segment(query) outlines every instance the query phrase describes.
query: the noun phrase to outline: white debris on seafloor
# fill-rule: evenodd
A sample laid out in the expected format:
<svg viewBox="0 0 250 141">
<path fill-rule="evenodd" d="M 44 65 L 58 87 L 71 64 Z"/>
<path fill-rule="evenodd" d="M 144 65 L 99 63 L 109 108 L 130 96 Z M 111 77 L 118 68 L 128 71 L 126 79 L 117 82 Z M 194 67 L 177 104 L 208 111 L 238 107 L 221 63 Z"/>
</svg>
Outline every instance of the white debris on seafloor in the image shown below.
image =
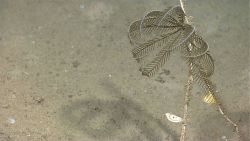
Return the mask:
<svg viewBox="0 0 250 141">
<path fill-rule="evenodd" d="M 165 115 L 169 121 L 176 123 L 182 122 L 182 118 L 170 113 L 165 113 Z"/>
<path fill-rule="evenodd" d="M 85 5 L 84 4 L 80 4 L 80 8 L 82 11 L 85 7 Z"/>
<path fill-rule="evenodd" d="M 223 141 L 228 141 L 227 137 L 226 136 L 222 136 L 221 139 L 225 140 Z"/>
<path fill-rule="evenodd" d="M 11 124 L 15 124 L 16 121 L 15 118 L 11 117 L 10 116 L 7 120 L 7 122 Z"/>
</svg>

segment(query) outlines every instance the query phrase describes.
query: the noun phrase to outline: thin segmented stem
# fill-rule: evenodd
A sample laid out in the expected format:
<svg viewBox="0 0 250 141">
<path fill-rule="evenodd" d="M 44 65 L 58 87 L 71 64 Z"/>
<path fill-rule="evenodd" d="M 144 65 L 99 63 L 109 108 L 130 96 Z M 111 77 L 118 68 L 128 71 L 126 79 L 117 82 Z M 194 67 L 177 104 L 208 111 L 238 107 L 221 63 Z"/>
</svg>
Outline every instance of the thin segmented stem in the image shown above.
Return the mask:
<svg viewBox="0 0 250 141">
<path fill-rule="evenodd" d="M 182 127 L 180 141 L 185 141 L 186 137 L 186 131 L 187 121 L 188 109 L 188 105 L 190 98 L 193 81 L 193 77 L 192 74 L 189 73 L 189 79 L 187 83 L 186 93 L 185 96 L 184 113 Z M 221 103 L 216 100 L 216 105 L 220 113 L 224 118 L 227 121 L 233 126 L 236 133 L 238 137 L 238 141 L 241 141 L 240 133 L 239 130 L 238 125 L 229 118 L 230 117 L 226 115 L 222 107 Z M 182 9 L 185 14 L 186 14 L 184 7 L 184 3 L 183 0 L 180 0 L 180 4 Z M 192 71 L 192 64 L 191 62 L 189 70 Z M 186 22 L 189 23 L 187 17 L 185 17 Z"/>
<path fill-rule="evenodd" d="M 239 129 L 237 124 L 231 120 L 229 116 L 225 114 L 225 112 L 223 108 L 222 107 L 221 103 L 217 100 L 216 101 L 216 105 L 220 113 L 224 118 L 224 119 L 230 123 L 234 128 L 234 132 L 235 130 L 237 137 L 238 135 L 238 141 L 241 141 L 241 138 Z"/>
<path fill-rule="evenodd" d="M 180 141 L 185 141 L 186 139 L 186 128 L 187 124 L 188 112 L 188 107 L 190 99 L 190 95 L 192 94 L 192 87 L 193 83 L 194 79 L 193 81 L 192 68 L 192 62 L 189 67 L 189 76 L 186 86 L 186 90 L 185 97 L 184 102 L 185 100 L 184 106 L 183 117 L 183 121 L 181 131 Z M 184 9 L 183 2 L 184 1 L 180 0 L 181 7 L 184 13 L 186 14 Z M 185 19 L 188 24 L 188 21 L 185 15 Z"/>
</svg>

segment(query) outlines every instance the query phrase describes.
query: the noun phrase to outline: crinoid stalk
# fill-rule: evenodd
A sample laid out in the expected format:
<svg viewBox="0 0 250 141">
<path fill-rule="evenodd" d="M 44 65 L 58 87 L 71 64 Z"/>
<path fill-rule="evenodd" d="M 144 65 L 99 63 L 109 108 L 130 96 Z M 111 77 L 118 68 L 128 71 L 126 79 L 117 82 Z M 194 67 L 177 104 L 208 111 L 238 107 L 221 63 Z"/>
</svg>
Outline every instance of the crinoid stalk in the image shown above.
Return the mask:
<svg viewBox="0 0 250 141">
<path fill-rule="evenodd" d="M 183 119 L 182 130 L 180 141 L 184 141 L 186 137 L 186 132 L 188 109 L 188 104 L 192 90 L 193 81 L 200 85 L 204 95 L 204 101 L 211 104 L 215 103 L 220 112 L 227 121 L 233 125 L 236 132 L 240 139 L 238 126 L 226 115 L 216 95 L 216 90 L 215 86 L 210 79 L 214 72 L 214 62 L 212 57 L 209 52 L 209 46 L 200 35 L 198 35 L 196 31 L 194 26 L 190 25 L 186 17 L 184 10 L 182 1 L 180 1 L 182 6 L 174 6 L 166 9 L 162 11 L 152 11 L 146 14 L 143 18 L 136 21 L 131 24 L 129 28 L 129 38 L 131 43 L 135 48 L 132 49 L 132 55 L 137 61 L 140 65 L 140 70 L 143 75 L 150 77 L 154 76 L 161 67 L 166 63 L 169 58 L 173 53 L 179 51 L 186 63 L 189 69 L 188 81 L 185 88 L 186 88 Z"/>
</svg>

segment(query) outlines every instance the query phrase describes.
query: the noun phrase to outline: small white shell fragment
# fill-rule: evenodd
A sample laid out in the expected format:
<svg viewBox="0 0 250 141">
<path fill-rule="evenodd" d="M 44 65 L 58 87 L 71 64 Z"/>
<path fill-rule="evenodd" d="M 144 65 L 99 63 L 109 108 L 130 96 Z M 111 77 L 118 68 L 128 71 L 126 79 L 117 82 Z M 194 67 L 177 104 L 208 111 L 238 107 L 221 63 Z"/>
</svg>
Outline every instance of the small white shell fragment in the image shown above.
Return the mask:
<svg viewBox="0 0 250 141">
<path fill-rule="evenodd" d="M 169 121 L 176 123 L 182 122 L 182 118 L 179 117 L 170 113 L 166 113 L 165 115 Z"/>
<path fill-rule="evenodd" d="M 227 137 L 226 136 L 222 136 L 221 139 L 225 140 L 223 141 L 228 141 Z"/>
<path fill-rule="evenodd" d="M 11 124 L 15 124 L 16 120 L 12 117 L 11 117 L 7 119 L 7 122 Z"/>
<path fill-rule="evenodd" d="M 85 5 L 84 4 L 80 4 L 80 9 L 84 9 L 85 7 Z"/>
</svg>

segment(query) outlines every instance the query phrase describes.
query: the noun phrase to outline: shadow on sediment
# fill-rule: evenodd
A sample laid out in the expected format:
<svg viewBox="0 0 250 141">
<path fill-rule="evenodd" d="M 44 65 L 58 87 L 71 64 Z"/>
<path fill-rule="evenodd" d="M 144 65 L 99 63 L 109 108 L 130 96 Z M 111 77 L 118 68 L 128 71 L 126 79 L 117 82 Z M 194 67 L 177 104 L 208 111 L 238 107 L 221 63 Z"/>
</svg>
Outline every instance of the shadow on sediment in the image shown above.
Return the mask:
<svg viewBox="0 0 250 141">
<path fill-rule="evenodd" d="M 80 130 L 83 133 L 88 135 L 98 140 L 103 140 L 110 137 L 115 136 L 118 132 L 131 125 L 140 133 L 131 139 L 131 135 L 128 135 L 129 140 L 136 140 L 140 141 L 146 138 L 149 141 L 177 141 L 178 139 L 177 135 L 170 129 L 159 119 L 154 118 L 153 116 L 149 114 L 141 107 L 137 104 L 131 100 L 122 95 L 119 89 L 116 85 L 109 80 L 103 80 L 100 84 L 102 88 L 114 97 L 115 97 L 115 100 L 86 99 L 74 101 L 69 105 L 62 107 L 61 114 L 62 122 L 72 129 Z"/>
</svg>

